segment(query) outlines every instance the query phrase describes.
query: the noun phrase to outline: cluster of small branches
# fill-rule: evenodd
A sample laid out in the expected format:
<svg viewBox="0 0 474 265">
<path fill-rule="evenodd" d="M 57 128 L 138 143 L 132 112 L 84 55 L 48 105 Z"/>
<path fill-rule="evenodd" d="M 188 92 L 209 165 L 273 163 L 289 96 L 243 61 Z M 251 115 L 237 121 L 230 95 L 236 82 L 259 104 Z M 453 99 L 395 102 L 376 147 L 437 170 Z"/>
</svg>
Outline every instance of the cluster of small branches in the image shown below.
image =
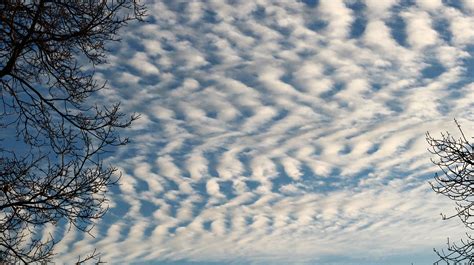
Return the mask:
<svg viewBox="0 0 474 265">
<path fill-rule="evenodd" d="M 442 214 L 443 219 L 459 218 L 468 229 L 474 230 L 474 146 L 465 135 L 459 123 L 455 120 L 457 126 L 461 135 L 458 139 L 447 133 L 441 134 L 441 139 L 435 139 L 428 132 L 426 139 L 430 146 L 429 151 L 438 158 L 432 159 L 432 163 L 438 166 L 443 174 L 435 174 L 434 181 L 431 185 L 433 190 L 437 193 L 446 196 L 455 202 L 456 206 L 456 213 L 449 216 Z M 471 264 L 474 263 L 474 241 L 472 236 L 467 233 L 467 239 L 457 243 L 452 243 L 448 241 L 448 246 L 447 251 L 435 251 L 441 259 L 438 261 L 453 262 L 454 264 L 467 261 Z"/>
<path fill-rule="evenodd" d="M 94 93 L 105 88 L 105 84 L 99 83 L 94 79 L 95 65 L 105 62 L 106 51 L 105 46 L 108 41 L 118 40 L 118 30 L 130 20 L 141 20 L 145 14 L 144 7 L 134 0 L 68 1 L 37 0 L 33 1 L 1 1 L 0 6 L 0 127 L 2 132 L 0 136 L 0 263 L 14 263 L 20 261 L 25 263 L 50 261 L 53 255 L 53 248 L 57 241 L 52 235 L 47 239 L 40 237 L 39 228 L 65 220 L 71 226 L 88 233 L 95 221 L 103 216 L 107 209 L 106 190 L 118 180 L 115 167 L 103 165 L 103 156 L 113 147 L 126 144 L 128 139 L 120 137 L 116 129 L 128 127 L 137 115 L 128 116 L 120 112 L 120 105 L 103 106 L 92 101 Z M 95 253 L 85 259 L 95 258 Z"/>
</svg>

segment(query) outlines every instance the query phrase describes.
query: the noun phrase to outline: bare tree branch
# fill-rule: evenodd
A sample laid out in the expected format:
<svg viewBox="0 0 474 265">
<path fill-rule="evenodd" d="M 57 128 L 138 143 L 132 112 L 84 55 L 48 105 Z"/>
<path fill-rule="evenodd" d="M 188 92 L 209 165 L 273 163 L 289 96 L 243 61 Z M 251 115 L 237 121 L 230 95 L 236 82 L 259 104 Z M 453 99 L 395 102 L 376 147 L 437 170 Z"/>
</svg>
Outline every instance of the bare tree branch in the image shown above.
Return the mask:
<svg viewBox="0 0 474 265">
<path fill-rule="evenodd" d="M 442 134 L 440 139 L 433 138 L 428 132 L 425 137 L 430 146 L 429 151 L 437 157 L 431 160 L 444 174 L 436 174 L 433 182 L 430 182 L 431 187 L 437 193 L 443 195 L 456 202 L 456 213 L 452 215 L 448 216 L 441 214 L 443 219 L 459 218 L 469 230 L 474 229 L 474 146 L 465 135 L 459 123 L 455 119 L 455 122 L 461 135 L 461 138 L 455 138 L 447 132 Z M 434 249 L 440 259 L 434 264 L 440 264 L 440 262 L 445 262 L 445 264 L 474 264 L 474 240 L 470 234 L 467 234 L 467 239 L 462 240 L 458 243 L 451 243 L 448 238 L 447 247 L 447 252 Z"/>
<path fill-rule="evenodd" d="M 86 233 L 90 232 L 96 220 L 102 217 L 108 209 L 106 193 L 109 187 L 117 182 L 120 177 L 115 168 L 103 164 L 102 157 L 112 147 L 127 144 L 129 139 L 119 137 L 118 130 L 129 126 L 139 116 L 135 115 L 127 116 L 120 111 L 120 103 L 110 106 L 102 106 L 91 101 L 91 95 L 106 87 L 94 79 L 94 66 L 104 62 L 106 58 L 105 44 L 110 41 L 118 41 L 118 30 L 131 20 L 142 20 L 145 15 L 145 8 L 135 0 L 67 1 L 1 1 L 0 6 L 0 126 L 5 133 L 0 140 L 0 263 L 17 263 L 48 262 L 54 257 L 53 249 L 58 240 L 51 235 L 47 238 L 42 238 L 41 230 L 48 224 L 56 225 L 61 221 L 66 221 L 72 226 Z M 93 260 L 101 263 L 98 252 L 94 251 L 91 255 L 78 259 L 78 264 Z M 84 61 L 93 67 L 85 67 L 79 63 Z"/>
</svg>

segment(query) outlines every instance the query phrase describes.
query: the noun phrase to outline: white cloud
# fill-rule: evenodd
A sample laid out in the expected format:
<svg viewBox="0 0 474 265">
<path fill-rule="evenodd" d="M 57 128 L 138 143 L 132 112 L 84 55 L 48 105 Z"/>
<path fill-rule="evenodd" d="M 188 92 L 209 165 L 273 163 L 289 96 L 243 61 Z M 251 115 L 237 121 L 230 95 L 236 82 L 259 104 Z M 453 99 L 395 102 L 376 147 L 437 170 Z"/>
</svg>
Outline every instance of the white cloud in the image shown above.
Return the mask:
<svg viewBox="0 0 474 265">
<path fill-rule="evenodd" d="M 399 1 L 397 0 L 387 0 L 383 1 L 373 0 L 366 0 L 365 3 L 366 4 L 369 11 L 370 16 L 372 17 L 379 18 L 383 18 L 388 16 L 390 11 L 390 8 L 395 5 Z"/>
<path fill-rule="evenodd" d="M 395 41 L 390 34 L 390 30 L 383 21 L 379 20 L 372 20 L 374 21 L 369 21 L 364 34 L 364 39 L 368 45 L 374 46 L 381 50 L 390 54 L 394 52 L 400 51 L 400 49 Z"/>
<path fill-rule="evenodd" d="M 334 1 L 321 1 L 318 9 L 321 13 L 324 16 L 322 17 L 327 19 L 329 24 L 327 30 L 327 34 L 331 37 L 339 38 L 343 38 L 347 37 L 350 26 L 353 19 L 351 9 L 347 8 L 342 0 L 336 0 Z"/>
<path fill-rule="evenodd" d="M 296 181 L 301 177 L 302 173 L 300 170 L 300 162 L 297 160 L 290 157 L 286 157 L 282 159 L 282 164 L 287 175 Z"/>
<path fill-rule="evenodd" d="M 138 52 L 129 60 L 129 64 L 142 73 L 146 75 L 156 75 L 160 73 L 159 69 L 153 64 L 154 63 L 149 62 L 149 57 L 148 59 L 147 54 L 141 52 Z"/>
<path fill-rule="evenodd" d="M 217 198 L 220 198 L 225 196 L 220 192 L 220 187 L 218 182 L 217 179 L 213 178 L 212 178 L 208 180 L 206 184 L 206 189 L 208 194 Z"/>
<path fill-rule="evenodd" d="M 443 6 L 442 0 L 417 0 L 417 4 L 422 8 L 429 10 L 434 10 L 439 8 Z"/>
<path fill-rule="evenodd" d="M 468 10 L 472 12 L 473 10 L 474 12 L 474 2 L 470 0 L 463 0 L 461 1 L 463 5 L 463 6 L 467 8 Z"/>
<path fill-rule="evenodd" d="M 403 14 L 407 22 L 407 33 L 408 43 L 416 49 L 421 49 L 427 46 L 436 44 L 437 40 L 437 35 L 436 31 L 432 29 L 430 19 L 428 14 L 424 12 L 407 12 Z"/>
<path fill-rule="evenodd" d="M 456 11 L 452 11 L 450 15 L 452 15 L 450 23 L 451 31 L 453 35 L 454 41 L 457 44 L 465 45 L 474 42 L 474 30 L 472 26 L 474 22 L 474 18 L 471 16 L 467 16 L 463 15 Z"/>
<path fill-rule="evenodd" d="M 187 158 L 186 163 L 187 169 L 192 179 L 199 179 L 207 175 L 207 160 L 203 157 L 201 153 L 197 152 L 195 152 L 190 154 L 188 160 Z"/>
<path fill-rule="evenodd" d="M 299 1 L 215 1 L 165 2 L 149 3 L 150 24 L 132 25 L 123 36 L 126 44 L 142 40 L 141 46 L 128 45 L 115 51 L 101 79 L 112 79 L 113 88 L 104 96 L 123 100 L 125 111 L 143 113 L 143 123 L 124 133 L 134 141 L 107 160 L 119 166 L 124 173 L 119 189 L 112 196 L 113 203 L 109 218 L 99 223 L 97 239 L 67 235 L 59 259 L 66 261 L 96 247 L 103 249 L 109 263 L 130 263 L 170 261 L 195 261 L 246 264 L 328 263 L 327 256 L 338 257 L 334 264 L 363 264 L 376 260 L 390 265 L 390 253 L 408 259 L 434 247 L 442 247 L 446 236 L 460 236 L 456 222 L 440 222 L 438 213 L 452 208 L 451 202 L 433 194 L 425 182 L 435 169 L 430 165 L 424 139 L 425 131 L 437 132 L 452 128 L 452 117 L 457 117 L 465 128 L 472 128 L 473 88 L 466 74 L 467 47 L 472 39 L 469 26 L 473 16 L 466 10 L 461 11 L 437 1 L 418 1 L 408 7 L 398 1 L 365 1 L 366 9 L 359 13 L 349 8 L 354 1 L 320 1 L 314 9 Z M 424 73 L 438 61 L 443 67 L 437 77 L 425 78 Z M 356 21 L 361 24 L 362 35 L 357 38 L 349 37 Z M 398 28 L 392 24 L 394 16 L 404 18 L 406 29 Z M 434 25 L 446 19 L 450 26 L 441 30 Z M 312 28 L 317 21 L 327 23 L 320 29 Z M 110 72 L 117 73 L 117 78 L 106 74 Z"/>
</svg>

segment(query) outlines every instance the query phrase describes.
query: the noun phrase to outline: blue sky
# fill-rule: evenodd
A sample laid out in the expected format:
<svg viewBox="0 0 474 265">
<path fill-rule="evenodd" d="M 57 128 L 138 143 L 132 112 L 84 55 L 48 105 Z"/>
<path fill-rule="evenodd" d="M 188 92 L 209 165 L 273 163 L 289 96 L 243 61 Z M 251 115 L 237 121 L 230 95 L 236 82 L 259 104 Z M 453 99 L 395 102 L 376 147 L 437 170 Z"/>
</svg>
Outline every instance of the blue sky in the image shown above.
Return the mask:
<svg viewBox="0 0 474 265">
<path fill-rule="evenodd" d="M 120 185 L 110 192 L 111 210 L 94 228 L 95 238 L 59 228 L 53 232 L 63 238 L 57 249 L 59 261 L 71 260 L 96 248 L 103 253 L 103 259 L 111 264 L 409 264 L 428 264 L 437 260 L 432 248 L 444 248 L 448 236 L 455 240 L 465 233 L 459 220 L 442 221 L 439 214 L 454 212 L 452 201 L 432 193 L 427 182 L 436 170 L 429 161 L 424 132 L 430 131 L 434 136 L 447 129 L 456 134 L 453 118 L 457 118 L 467 133 L 474 129 L 474 1 L 408 0 L 232 1 L 148 1 L 148 22 L 130 25 L 121 32 L 122 42 L 111 44 L 108 63 L 98 68 L 98 80 L 107 80 L 111 89 L 101 91 L 105 101 L 121 101 L 125 112 L 138 112 L 142 118 L 122 134 L 131 138 L 133 143 L 119 149 L 107 161 L 119 167 L 123 174 Z"/>
</svg>

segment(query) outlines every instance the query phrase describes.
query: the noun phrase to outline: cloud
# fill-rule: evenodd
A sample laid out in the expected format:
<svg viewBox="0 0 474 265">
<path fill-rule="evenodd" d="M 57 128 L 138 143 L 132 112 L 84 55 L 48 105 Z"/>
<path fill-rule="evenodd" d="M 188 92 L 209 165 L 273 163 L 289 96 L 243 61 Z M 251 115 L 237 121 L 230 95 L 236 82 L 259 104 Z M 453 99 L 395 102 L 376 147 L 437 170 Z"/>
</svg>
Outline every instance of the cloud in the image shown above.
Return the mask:
<svg viewBox="0 0 474 265">
<path fill-rule="evenodd" d="M 458 11 L 450 10 L 449 15 L 451 16 L 450 21 L 451 33 L 452 31 L 454 42 L 457 44 L 465 45 L 473 42 L 474 38 L 474 30 L 470 25 L 474 22 L 474 18 L 471 16 L 466 16 L 462 14 Z"/>
<path fill-rule="evenodd" d="M 353 19 L 350 9 L 346 7 L 343 1 L 322 1 L 317 9 L 323 14 L 323 18 L 327 18 L 328 22 L 327 33 L 328 36 L 338 38 L 343 38 L 347 37 L 349 29 Z"/>
<path fill-rule="evenodd" d="M 367 26 L 365 30 L 365 40 L 369 46 L 373 46 L 377 48 L 390 54 L 397 51 L 401 50 L 395 40 L 390 36 L 390 30 L 383 21 L 379 20 L 375 20 L 368 22 Z M 382 55 L 379 52 L 378 55 Z M 373 62 L 377 64 L 377 61 Z"/>
<path fill-rule="evenodd" d="M 443 4 L 441 0 L 417 0 L 417 4 L 421 7 L 430 10 L 434 10 L 439 8 L 443 6 Z"/>
<path fill-rule="evenodd" d="M 437 34 L 435 30 L 431 26 L 431 22 L 428 14 L 424 12 L 407 12 L 403 14 L 407 22 L 407 28 L 408 42 L 413 48 L 417 49 L 421 49 L 427 47 L 425 46 L 434 45 L 437 41 Z"/>
<path fill-rule="evenodd" d="M 124 45 L 114 46 L 110 64 L 100 69 L 102 78 L 111 80 L 112 89 L 105 94 L 104 100 L 123 100 L 124 111 L 141 113 L 144 118 L 124 134 L 134 141 L 107 159 L 123 171 L 121 185 L 111 193 L 112 209 L 97 226 L 95 239 L 67 233 L 61 247 L 60 262 L 65 262 L 96 247 L 102 250 L 109 263 L 172 262 L 208 262 L 246 264 L 351 264 L 396 264 L 397 260 L 409 261 L 412 256 L 422 256 L 420 264 L 433 261 L 431 249 L 444 246 L 446 236 L 459 238 L 463 235 L 455 221 L 442 222 L 438 213 L 452 211 L 452 202 L 432 193 L 426 181 L 434 174 L 424 140 L 425 131 L 436 133 L 453 127 L 452 118 L 457 117 L 466 129 L 474 126 L 472 113 L 474 92 L 469 72 L 472 11 L 451 7 L 440 1 L 367 1 L 359 6 L 357 1 L 282 2 L 260 1 L 202 1 L 149 3 L 150 23 L 130 26 L 123 34 Z M 355 28 L 361 34 L 351 34 Z"/>
<path fill-rule="evenodd" d="M 158 68 L 154 65 L 147 60 L 149 60 L 146 54 L 142 52 L 138 52 L 130 59 L 129 64 L 142 73 L 142 74 L 147 75 L 159 74 L 160 72 Z"/>
<path fill-rule="evenodd" d="M 460 1 L 462 2 L 463 6 L 467 8 L 467 10 L 471 12 L 474 11 L 474 3 L 472 1 L 466 0 L 464 0 Z"/>
</svg>

